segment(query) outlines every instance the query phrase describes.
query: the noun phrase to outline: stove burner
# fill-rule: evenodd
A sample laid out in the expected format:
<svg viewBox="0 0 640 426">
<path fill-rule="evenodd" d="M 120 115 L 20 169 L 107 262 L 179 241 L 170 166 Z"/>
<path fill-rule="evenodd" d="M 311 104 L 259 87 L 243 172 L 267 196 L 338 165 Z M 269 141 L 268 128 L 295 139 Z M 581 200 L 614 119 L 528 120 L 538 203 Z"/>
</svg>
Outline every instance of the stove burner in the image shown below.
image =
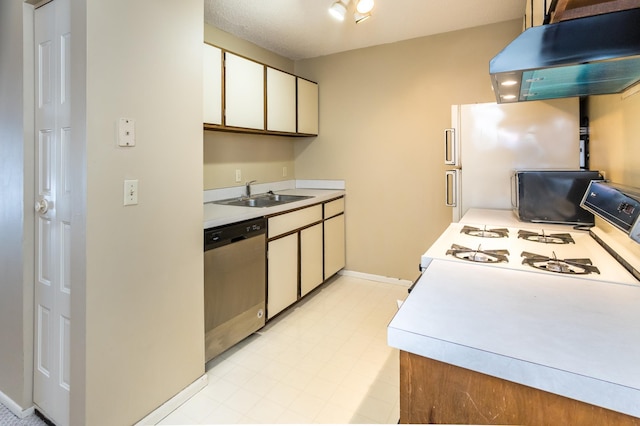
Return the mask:
<svg viewBox="0 0 640 426">
<path fill-rule="evenodd" d="M 544 230 L 539 233 L 532 232 L 524 230 L 518 230 L 518 237 L 526 240 L 531 241 L 549 244 L 566 244 L 575 243 L 571 235 L 567 233 L 551 234 L 545 234 Z"/>
<path fill-rule="evenodd" d="M 508 262 L 508 257 L 509 253 L 508 250 L 482 250 L 479 245 L 477 250 L 472 249 L 462 246 L 456 244 L 452 244 L 451 249 L 446 252 L 447 255 L 451 255 L 459 259 L 475 262 L 484 263 L 493 263 Z"/>
<path fill-rule="evenodd" d="M 486 229 L 486 226 L 482 229 L 477 228 L 469 226 L 464 226 L 460 232 L 468 235 L 473 236 L 485 238 L 503 238 L 508 237 L 508 229 L 504 228 Z"/>
<path fill-rule="evenodd" d="M 544 270 L 556 273 L 582 275 L 593 273 L 601 274 L 598 268 L 592 265 L 591 260 L 587 258 L 571 259 L 557 259 L 555 252 L 553 252 L 553 258 L 529 252 L 522 252 L 521 256 L 524 258 L 522 263 L 538 269 Z"/>
</svg>

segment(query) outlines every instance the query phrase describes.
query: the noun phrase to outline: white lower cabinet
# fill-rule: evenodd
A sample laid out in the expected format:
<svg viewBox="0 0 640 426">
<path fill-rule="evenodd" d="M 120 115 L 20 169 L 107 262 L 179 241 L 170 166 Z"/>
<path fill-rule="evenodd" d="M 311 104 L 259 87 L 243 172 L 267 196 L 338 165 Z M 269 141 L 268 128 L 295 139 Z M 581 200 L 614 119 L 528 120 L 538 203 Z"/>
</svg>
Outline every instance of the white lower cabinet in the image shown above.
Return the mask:
<svg viewBox="0 0 640 426">
<path fill-rule="evenodd" d="M 344 197 L 327 202 L 268 217 L 267 309 L 268 319 L 273 317 L 313 290 L 345 266 Z"/>
<path fill-rule="evenodd" d="M 341 269 L 345 267 L 345 218 L 343 214 L 324 220 L 324 243 L 325 247 L 324 262 L 324 279 L 328 279 Z"/>
<path fill-rule="evenodd" d="M 321 284 L 324 280 L 323 269 L 323 227 L 321 222 L 311 227 L 304 229 L 300 232 L 300 278 L 301 296 L 304 296 Z"/>
<path fill-rule="evenodd" d="M 269 242 L 268 245 L 268 271 L 267 308 L 268 318 L 271 318 L 298 300 L 298 234 L 295 233 Z"/>
<path fill-rule="evenodd" d="M 345 248 L 345 218 L 344 214 L 345 208 L 345 199 L 342 197 L 324 204 L 324 212 L 323 216 L 324 220 L 324 278 L 325 280 L 337 273 L 340 269 L 344 268 L 346 263 Z"/>
</svg>

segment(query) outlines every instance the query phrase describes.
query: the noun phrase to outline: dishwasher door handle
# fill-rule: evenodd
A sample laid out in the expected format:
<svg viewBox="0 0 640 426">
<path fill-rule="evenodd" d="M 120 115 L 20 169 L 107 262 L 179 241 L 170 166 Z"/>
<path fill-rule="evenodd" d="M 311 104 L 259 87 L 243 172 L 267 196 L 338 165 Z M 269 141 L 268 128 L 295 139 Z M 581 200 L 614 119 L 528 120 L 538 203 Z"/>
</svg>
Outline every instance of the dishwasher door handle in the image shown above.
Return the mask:
<svg viewBox="0 0 640 426">
<path fill-rule="evenodd" d="M 243 235 L 231 239 L 230 242 L 230 243 L 234 243 L 239 241 L 246 240 L 247 238 L 247 236 Z"/>
</svg>

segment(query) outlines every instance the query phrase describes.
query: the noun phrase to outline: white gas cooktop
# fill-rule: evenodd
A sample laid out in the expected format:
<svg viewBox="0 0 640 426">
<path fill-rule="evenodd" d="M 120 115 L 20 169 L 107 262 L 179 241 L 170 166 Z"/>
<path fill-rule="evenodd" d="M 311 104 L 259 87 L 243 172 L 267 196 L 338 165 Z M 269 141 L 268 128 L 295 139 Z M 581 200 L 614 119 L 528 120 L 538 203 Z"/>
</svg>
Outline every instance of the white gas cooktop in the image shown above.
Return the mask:
<svg viewBox="0 0 640 426">
<path fill-rule="evenodd" d="M 504 225 L 500 225 L 500 215 L 481 216 L 472 212 L 459 223 L 452 223 L 421 258 L 421 268 L 426 269 L 434 258 L 455 262 L 461 262 L 487 268 L 499 268 L 578 279 L 602 281 L 628 285 L 640 286 L 640 282 L 618 262 L 586 231 L 578 231 L 569 226 L 538 224 L 511 221 L 503 212 Z M 488 263 L 475 262 L 469 259 L 488 260 Z M 469 220 L 486 220 L 486 222 L 471 222 Z M 540 258 L 548 258 L 551 262 L 543 262 Z M 560 242 L 568 239 L 568 243 Z M 482 270 L 484 274 L 490 272 Z"/>
</svg>

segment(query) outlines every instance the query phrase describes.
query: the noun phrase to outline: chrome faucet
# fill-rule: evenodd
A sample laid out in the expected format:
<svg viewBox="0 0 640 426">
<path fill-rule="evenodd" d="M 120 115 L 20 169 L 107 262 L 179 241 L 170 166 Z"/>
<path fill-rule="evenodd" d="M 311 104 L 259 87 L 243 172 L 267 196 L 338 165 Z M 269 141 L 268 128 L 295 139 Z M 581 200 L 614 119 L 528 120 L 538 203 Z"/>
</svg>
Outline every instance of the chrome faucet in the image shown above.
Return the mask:
<svg viewBox="0 0 640 426">
<path fill-rule="evenodd" d="M 251 196 L 251 184 L 257 182 L 257 180 L 253 180 L 245 183 L 245 194 L 247 198 L 250 198 Z"/>
</svg>

